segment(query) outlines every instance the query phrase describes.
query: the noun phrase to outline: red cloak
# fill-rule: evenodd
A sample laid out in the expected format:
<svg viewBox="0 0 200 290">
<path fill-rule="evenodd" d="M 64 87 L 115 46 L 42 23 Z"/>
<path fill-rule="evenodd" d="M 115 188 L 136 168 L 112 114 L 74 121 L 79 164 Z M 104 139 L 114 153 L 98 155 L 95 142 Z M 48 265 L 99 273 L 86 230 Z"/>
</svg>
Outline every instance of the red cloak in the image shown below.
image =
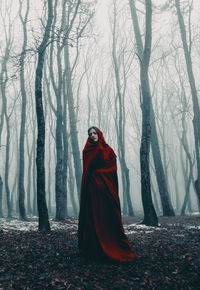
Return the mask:
<svg viewBox="0 0 200 290">
<path fill-rule="evenodd" d="M 78 240 L 80 252 L 90 257 L 100 259 L 107 259 L 124 262 L 127 261 L 132 261 L 136 255 L 134 251 L 131 248 L 123 228 L 121 216 L 120 202 L 118 195 L 118 184 L 117 173 L 116 156 L 113 150 L 105 141 L 102 133 L 98 128 L 98 142 L 94 143 L 89 137 L 83 151 L 83 168 L 79 219 L 78 234 Z"/>
</svg>

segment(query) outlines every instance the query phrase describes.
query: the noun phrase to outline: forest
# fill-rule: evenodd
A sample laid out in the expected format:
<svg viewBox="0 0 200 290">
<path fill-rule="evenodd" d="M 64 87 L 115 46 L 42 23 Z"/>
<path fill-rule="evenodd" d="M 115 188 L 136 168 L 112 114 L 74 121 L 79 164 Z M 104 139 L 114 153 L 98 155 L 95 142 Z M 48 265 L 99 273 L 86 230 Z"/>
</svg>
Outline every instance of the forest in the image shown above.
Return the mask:
<svg viewBox="0 0 200 290">
<path fill-rule="evenodd" d="M 80 0 L 0 0 L 0 7 L 0 164 L 0 289 L 199 289 L 200 261 L 200 103 L 200 30 L 199 20 L 200 2 L 196 0 Z M 128 265 L 99 263 L 85 259 L 79 255 L 77 247 L 77 234 L 82 174 L 82 151 L 88 137 L 87 129 L 94 125 L 103 132 L 105 139 L 113 148 L 117 156 L 119 192 L 124 229 L 137 255 L 134 264 Z"/>
</svg>

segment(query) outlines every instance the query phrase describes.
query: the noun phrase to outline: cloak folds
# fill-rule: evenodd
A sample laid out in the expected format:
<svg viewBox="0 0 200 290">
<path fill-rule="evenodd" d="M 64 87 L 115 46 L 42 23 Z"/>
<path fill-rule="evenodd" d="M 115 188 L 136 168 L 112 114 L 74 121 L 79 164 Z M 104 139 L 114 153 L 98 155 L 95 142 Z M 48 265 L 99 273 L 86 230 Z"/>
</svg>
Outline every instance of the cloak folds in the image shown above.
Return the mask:
<svg viewBox="0 0 200 290">
<path fill-rule="evenodd" d="M 100 259 L 106 259 L 123 262 L 132 261 L 136 255 L 134 251 L 131 248 L 123 228 L 121 217 L 121 212 L 118 194 L 118 184 L 117 173 L 116 156 L 113 150 L 105 141 L 102 132 L 97 128 L 99 141 L 94 144 L 89 137 L 83 151 L 83 169 L 81 191 L 78 233 L 78 241 L 80 252 L 91 258 Z"/>
</svg>

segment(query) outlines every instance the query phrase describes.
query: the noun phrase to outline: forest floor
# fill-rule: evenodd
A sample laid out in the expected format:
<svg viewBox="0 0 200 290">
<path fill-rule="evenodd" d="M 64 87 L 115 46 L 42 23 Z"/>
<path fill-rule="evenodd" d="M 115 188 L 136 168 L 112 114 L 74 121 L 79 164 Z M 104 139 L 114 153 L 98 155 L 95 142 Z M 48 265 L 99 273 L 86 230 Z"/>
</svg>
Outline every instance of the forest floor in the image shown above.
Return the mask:
<svg viewBox="0 0 200 290">
<path fill-rule="evenodd" d="M 139 218 L 124 218 L 124 227 L 131 244 L 137 254 L 133 263 L 127 264 L 118 264 L 92 261 L 80 256 L 77 247 L 77 219 L 69 219 L 64 222 L 58 222 L 51 220 L 51 232 L 45 235 L 37 231 L 37 222 L 35 219 L 25 222 L 15 219 L 10 220 L 0 219 L 0 289 L 118 289 L 200 289 L 200 215 L 196 216 L 168 218 L 164 217 L 159 217 L 159 228 L 149 227 L 138 224 Z"/>
</svg>

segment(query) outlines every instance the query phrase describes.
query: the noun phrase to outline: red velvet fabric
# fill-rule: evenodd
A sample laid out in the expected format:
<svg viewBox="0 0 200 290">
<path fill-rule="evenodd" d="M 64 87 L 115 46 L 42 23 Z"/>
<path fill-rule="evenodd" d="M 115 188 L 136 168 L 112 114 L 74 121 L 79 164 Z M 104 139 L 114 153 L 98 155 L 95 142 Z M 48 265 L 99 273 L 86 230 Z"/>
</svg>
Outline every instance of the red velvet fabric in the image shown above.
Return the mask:
<svg viewBox="0 0 200 290">
<path fill-rule="evenodd" d="M 124 262 L 133 260 L 136 255 L 134 251 L 131 248 L 123 228 L 121 216 L 120 204 L 118 194 L 118 184 L 117 173 L 116 156 L 113 150 L 105 141 L 102 133 L 98 128 L 98 142 L 93 143 L 89 137 L 83 151 L 83 168 L 79 219 L 78 234 L 78 238 L 79 248 L 82 253 L 90 257 L 100 259 L 107 259 Z"/>
</svg>

